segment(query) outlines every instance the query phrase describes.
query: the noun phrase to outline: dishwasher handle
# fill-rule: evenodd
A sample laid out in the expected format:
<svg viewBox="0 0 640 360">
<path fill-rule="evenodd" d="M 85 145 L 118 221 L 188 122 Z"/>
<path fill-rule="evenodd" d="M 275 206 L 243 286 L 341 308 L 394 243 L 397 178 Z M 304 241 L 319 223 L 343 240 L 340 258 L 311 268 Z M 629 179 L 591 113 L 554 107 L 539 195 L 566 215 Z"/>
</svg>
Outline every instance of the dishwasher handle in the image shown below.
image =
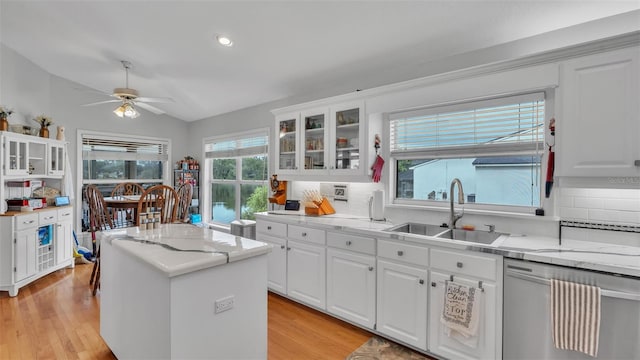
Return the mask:
<svg viewBox="0 0 640 360">
<path fill-rule="evenodd" d="M 533 275 L 525 274 L 514 270 L 518 270 L 531 271 L 531 269 L 522 268 L 515 266 L 508 265 L 505 275 L 508 276 L 541 284 L 545 285 L 550 286 L 550 280 L 545 278 Z M 640 293 L 630 293 L 612 290 L 602 289 L 601 287 L 601 296 L 636 301 L 640 301 Z"/>
</svg>

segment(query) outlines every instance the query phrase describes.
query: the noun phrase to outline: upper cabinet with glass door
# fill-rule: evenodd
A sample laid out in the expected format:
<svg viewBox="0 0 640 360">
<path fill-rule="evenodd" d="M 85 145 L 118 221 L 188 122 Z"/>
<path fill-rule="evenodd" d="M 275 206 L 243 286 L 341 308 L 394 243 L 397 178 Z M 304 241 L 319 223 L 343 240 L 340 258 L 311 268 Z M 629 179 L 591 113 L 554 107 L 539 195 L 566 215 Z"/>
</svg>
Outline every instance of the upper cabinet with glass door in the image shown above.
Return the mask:
<svg viewBox="0 0 640 360">
<path fill-rule="evenodd" d="M 364 113 L 362 104 L 348 104 L 344 105 L 331 107 L 332 139 L 332 164 L 330 167 L 331 173 L 347 175 L 352 175 L 362 174 L 367 165 L 361 162 L 364 160 L 363 156 L 362 147 L 365 141 L 364 136 Z"/>
<path fill-rule="evenodd" d="M 275 169 L 277 174 L 294 174 L 298 172 L 299 166 L 299 141 L 298 130 L 300 129 L 299 122 L 299 114 L 289 114 L 276 118 L 276 165 Z"/>
<path fill-rule="evenodd" d="M 316 173 L 324 173 L 328 168 L 328 143 L 329 129 L 328 124 L 329 120 L 328 111 L 324 109 L 305 112 L 301 114 L 301 121 L 304 126 L 301 143 L 304 149 L 301 152 L 303 156 L 301 164 L 303 165 L 303 172 L 307 174 Z"/>
</svg>

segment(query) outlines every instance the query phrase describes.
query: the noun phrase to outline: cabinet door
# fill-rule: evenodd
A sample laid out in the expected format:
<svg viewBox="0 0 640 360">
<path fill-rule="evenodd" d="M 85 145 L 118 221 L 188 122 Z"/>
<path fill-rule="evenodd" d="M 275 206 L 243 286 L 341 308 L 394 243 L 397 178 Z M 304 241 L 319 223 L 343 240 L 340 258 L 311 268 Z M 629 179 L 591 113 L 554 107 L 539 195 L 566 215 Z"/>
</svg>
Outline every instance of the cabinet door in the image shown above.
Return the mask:
<svg viewBox="0 0 640 360">
<path fill-rule="evenodd" d="M 276 132 L 276 165 L 275 169 L 278 174 L 293 174 L 297 173 L 300 166 L 298 156 L 298 152 L 300 148 L 298 132 L 299 128 L 299 114 L 294 114 L 276 117 Z"/>
<path fill-rule="evenodd" d="M 16 139 L 9 137 L 5 137 L 5 158 L 4 171 L 6 175 L 28 175 L 28 142 L 24 140 Z"/>
<path fill-rule="evenodd" d="M 384 334 L 423 350 L 427 350 L 427 298 L 428 290 L 427 281 L 428 273 L 426 269 L 389 262 L 382 260 L 378 260 L 377 279 L 378 286 L 377 291 L 377 330 Z"/>
<path fill-rule="evenodd" d="M 37 230 L 32 228 L 16 232 L 15 235 L 14 259 L 15 275 L 15 283 L 34 275 L 37 271 L 37 255 L 36 251 L 37 247 Z"/>
<path fill-rule="evenodd" d="M 289 240 L 287 251 L 287 292 L 288 296 L 295 299 L 312 306 L 322 309 L 326 309 L 326 266 L 325 262 L 326 256 L 324 247 L 301 243 Z"/>
<path fill-rule="evenodd" d="M 639 48 L 635 47 L 612 52 L 588 56 L 565 62 L 561 66 L 560 106 L 562 110 L 562 116 L 557 119 L 557 151 L 558 155 L 557 174 L 565 176 L 640 176 L 640 151 L 639 139 L 640 135 L 640 99 Z"/>
<path fill-rule="evenodd" d="M 363 152 L 364 142 L 365 128 L 363 103 L 347 104 L 331 107 L 331 121 L 332 127 L 331 136 L 331 157 L 332 163 L 330 167 L 331 173 L 338 175 L 357 175 L 363 173 L 368 164 L 363 163 L 365 158 Z"/>
<path fill-rule="evenodd" d="M 375 257 L 329 248 L 327 252 L 327 310 L 331 313 L 373 330 L 375 322 Z"/>
<path fill-rule="evenodd" d="M 48 174 L 52 176 L 60 176 L 64 175 L 64 166 L 65 160 L 64 158 L 65 148 L 63 144 L 48 144 Z"/>
<path fill-rule="evenodd" d="M 482 287 L 484 291 L 480 292 L 482 304 L 480 314 L 477 344 L 473 346 L 464 344 L 455 338 L 448 336 L 444 331 L 444 327 L 440 320 L 443 309 L 445 281 L 449 279 L 449 275 L 431 270 L 431 284 L 429 313 L 429 351 L 446 358 L 457 359 L 489 359 L 500 358 L 501 351 L 496 345 L 501 344 L 500 333 L 496 321 L 496 301 L 497 291 L 495 283 L 483 282 Z M 473 279 L 456 275 L 454 279 L 456 283 L 469 286 L 478 286 L 478 281 Z"/>
<path fill-rule="evenodd" d="M 301 144 L 303 149 L 302 152 L 303 156 L 301 162 L 304 174 L 309 174 L 326 173 L 328 168 L 328 150 L 327 146 L 329 133 L 328 129 L 329 119 L 328 111 L 324 109 L 319 109 L 301 113 L 301 126 L 305 128 L 301 131 L 302 137 Z"/>
<path fill-rule="evenodd" d="M 63 221 L 56 224 L 55 243 L 55 263 L 59 264 L 72 258 L 73 255 L 72 246 L 73 241 L 72 236 L 72 221 Z"/>
<path fill-rule="evenodd" d="M 273 291 L 283 294 L 287 294 L 287 276 L 286 272 L 287 266 L 287 257 L 286 240 L 266 235 L 258 234 L 258 240 L 271 244 L 273 247 L 271 252 L 267 255 L 268 269 L 268 288 Z"/>
</svg>

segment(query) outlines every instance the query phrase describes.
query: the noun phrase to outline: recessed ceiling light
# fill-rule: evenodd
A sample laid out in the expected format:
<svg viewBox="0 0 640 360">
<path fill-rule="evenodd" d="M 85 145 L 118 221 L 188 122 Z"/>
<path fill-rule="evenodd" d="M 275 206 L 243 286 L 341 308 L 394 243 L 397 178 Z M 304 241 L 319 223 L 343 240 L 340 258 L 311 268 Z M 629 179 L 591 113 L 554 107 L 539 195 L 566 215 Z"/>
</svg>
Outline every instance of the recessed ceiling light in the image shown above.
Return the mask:
<svg viewBox="0 0 640 360">
<path fill-rule="evenodd" d="M 219 44 L 225 46 L 229 47 L 233 46 L 233 43 L 231 39 L 223 35 L 217 35 L 216 38 Z"/>
</svg>

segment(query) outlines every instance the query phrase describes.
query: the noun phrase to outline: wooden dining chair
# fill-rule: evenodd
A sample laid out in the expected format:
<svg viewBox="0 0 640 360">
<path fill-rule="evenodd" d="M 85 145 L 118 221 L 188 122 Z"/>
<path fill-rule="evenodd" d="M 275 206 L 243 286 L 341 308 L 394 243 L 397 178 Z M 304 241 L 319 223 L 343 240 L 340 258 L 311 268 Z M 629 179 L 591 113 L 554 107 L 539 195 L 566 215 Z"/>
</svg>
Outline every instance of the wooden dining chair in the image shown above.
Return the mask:
<svg viewBox="0 0 640 360">
<path fill-rule="evenodd" d="M 189 183 L 184 183 L 177 188 L 178 199 L 178 203 L 177 214 L 176 218 L 178 222 L 189 222 L 189 209 L 191 205 L 193 190 L 193 185 Z"/>
<path fill-rule="evenodd" d="M 136 183 L 128 182 L 124 182 L 116 185 L 111 193 L 111 197 L 125 196 L 130 195 L 141 195 L 145 190 L 142 186 Z M 129 226 L 135 224 L 134 213 L 133 209 L 121 209 L 113 212 L 114 222 L 117 222 L 118 226 Z"/>
<path fill-rule="evenodd" d="M 164 185 L 156 185 L 150 187 L 143 192 L 138 202 L 137 214 L 142 214 L 148 212 L 160 212 L 161 223 L 171 223 L 176 221 L 176 217 L 179 200 L 177 192 L 170 186 Z M 139 219 L 135 219 L 137 225 L 138 225 Z"/>
<path fill-rule="evenodd" d="M 111 214 L 110 214 L 106 205 L 102 194 L 96 185 L 88 185 L 85 190 L 85 195 L 89 208 L 89 230 L 91 233 L 93 243 L 96 244 L 96 237 L 95 233 L 98 231 L 113 229 L 114 225 Z M 92 292 L 94 297 L 100 285 L 100 247 L 98 243 L 95 252 L 95 259 L 89 284 L 94 286 Z"/>
</svg>

